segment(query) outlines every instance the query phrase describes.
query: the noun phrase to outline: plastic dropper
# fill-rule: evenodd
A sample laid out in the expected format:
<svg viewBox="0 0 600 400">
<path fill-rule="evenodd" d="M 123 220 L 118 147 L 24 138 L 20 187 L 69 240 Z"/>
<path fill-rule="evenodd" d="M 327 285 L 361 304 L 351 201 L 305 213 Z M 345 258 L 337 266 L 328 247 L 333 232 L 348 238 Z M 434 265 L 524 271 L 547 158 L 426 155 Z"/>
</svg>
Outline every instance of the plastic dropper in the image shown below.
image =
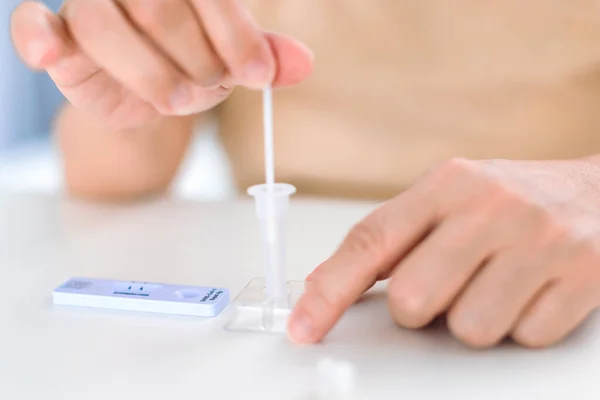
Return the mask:
<svg viewBox="0 0 600 400">
<path fill-rule="evenodd" d="M 284 306 L 287 301 L 287 288 L 285 270 L 285 223 L 290 197 L 297 189 L 292 185 L 280 183 L 275 183 L 273 118 L 272 95 L 272 87 L 268 87 L 263 90 L 264 149 L 265 183 L 248 188 L 248 193 L 255 198 L 256 213 L 260 223 L 263 242 L 266 268 L 265 273 L 267 294 L 271 303 Z"/>
</svg>

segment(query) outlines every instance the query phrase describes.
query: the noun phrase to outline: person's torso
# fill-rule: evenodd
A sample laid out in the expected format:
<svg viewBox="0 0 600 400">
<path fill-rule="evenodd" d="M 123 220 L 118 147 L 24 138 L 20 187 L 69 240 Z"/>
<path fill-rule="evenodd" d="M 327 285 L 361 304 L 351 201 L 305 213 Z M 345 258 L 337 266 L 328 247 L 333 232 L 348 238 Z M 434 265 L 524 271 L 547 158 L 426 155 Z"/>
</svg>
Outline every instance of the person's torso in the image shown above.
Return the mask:
<svg viewBox="0 0 600 400">
<path fill-rule="evenodd" d="M 536 159 L 577 157 L 600 151 L 600 0 L 583 1 L 511 0 L 488 2 L 475 1 L 415 0 L 309 0 L 298 2 L 275 0 L 245 0 L 262 28 L 292 35 L 305 43 L 315 52 L 315 70 L 308 80 L 294 87 L 274 92 L 277 180 L 295 184 L 302 194 L 385 198 L 395 195 L 412 183 L 429 166 L 450 157 Z M 261 92 L 237 89 L 220 108 L 220 130 L 238 185 L 245 187 L 263 180 Z"/>
</svg>

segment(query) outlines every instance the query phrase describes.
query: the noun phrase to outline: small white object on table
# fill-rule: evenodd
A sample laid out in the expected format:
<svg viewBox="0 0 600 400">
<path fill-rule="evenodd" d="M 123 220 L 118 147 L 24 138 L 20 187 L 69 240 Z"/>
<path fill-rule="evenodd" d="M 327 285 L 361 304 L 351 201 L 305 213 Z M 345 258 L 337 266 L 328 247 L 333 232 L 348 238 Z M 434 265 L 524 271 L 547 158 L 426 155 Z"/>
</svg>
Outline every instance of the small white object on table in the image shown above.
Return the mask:
<svg viewBox="0 0 600 400">
<path fill-rule="evenodd" d="M 148 400 L 179 399 L 301 399 L 318 379 L 317 368 L 321 359 L 338 359 L 352 364 L 358 399 L 472 399 L 476 400 L 537 399 L 600 399 L 600 320 L 593 318 L 566 341 L 556 347 L 539 351 L 525 350 L 511 344 L 487 351 L 472 351 L 454 340 L 443 328 L 412 332 L 397 328 L 387 313 L 385 296 L 375 293 L 352 308 L 321 345 L 295 346 L 282 335 L 225 332 L 223 315 L 210 319 L 57 306 L 52 305 L 52 290 L 73 276 L 205 286 L 227 287 L 234 297 L 253 277 L 262 276 L 262 249 L 251 199 L 218 203 L 199 203 L 165 198 L 144 204 L 116 206 L 93 206 L 49 196 L 0 194 L 0 399 L 88 400 L 137 398 Z M 303 199 L 297 196 L 291 204 L 288 226 L 288 279 L 301 279 L 333 252 L 349 228 L 377 204 Z"/>
</svg>

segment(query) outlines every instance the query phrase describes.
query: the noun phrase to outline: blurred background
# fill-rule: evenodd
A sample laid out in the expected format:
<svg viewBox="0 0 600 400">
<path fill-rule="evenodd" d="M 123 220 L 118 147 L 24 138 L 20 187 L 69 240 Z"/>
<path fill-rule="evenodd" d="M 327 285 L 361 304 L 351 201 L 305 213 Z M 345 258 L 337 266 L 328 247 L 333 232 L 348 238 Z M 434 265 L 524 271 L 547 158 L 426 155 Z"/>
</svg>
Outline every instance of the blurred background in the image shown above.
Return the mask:
<svg viewBox="0 0 600 400">
<path fill-rule="evenodd" d="M 53 141 L 52 120 L 64 99 L 46 74 L 33 72 L 27 69 L 17 56 L 11 43 L 9 27 L 11 11 L 23 0 L 0 0 L 0 48 L 0 190 L 52 193 L 62 190 L 63 186 L 60 159 Z M 226 157 L 217 138 L 216 127 L 207 127 L 206 132 L 199 132 L 173 187 L 173 193 L 177 196 L 211 201 L 228 198 L 235 193 L 227 166 Z M 56 12 L 63 0 L 44 0 L 46 4 Z"/>
</svg>

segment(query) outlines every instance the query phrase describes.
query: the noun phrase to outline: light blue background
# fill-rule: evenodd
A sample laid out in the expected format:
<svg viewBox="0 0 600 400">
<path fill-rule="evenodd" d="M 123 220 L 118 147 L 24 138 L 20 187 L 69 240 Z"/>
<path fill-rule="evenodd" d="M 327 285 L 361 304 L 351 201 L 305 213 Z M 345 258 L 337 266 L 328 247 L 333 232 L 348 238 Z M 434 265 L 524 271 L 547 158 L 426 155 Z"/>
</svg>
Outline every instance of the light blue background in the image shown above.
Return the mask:
<svg viewBox="0 0 600 400">
<path fill-rule="evenodd" d="M 5 150 L 21 143 L 26 140 L 48 136 L 53 116 L 63 100 L 61 95 L 45 73 L 36 73 L 29 70 L 21 61 L 16 54 L 11 42 L 10 33 L 10 14 L 22 0 L 0 0 L 0 26 L 4 27 L 0 31 L 0 150 Z M 43 2 L 55 11 L 59 8 L 63 0 L 47 0 Z"/>
</svg>

